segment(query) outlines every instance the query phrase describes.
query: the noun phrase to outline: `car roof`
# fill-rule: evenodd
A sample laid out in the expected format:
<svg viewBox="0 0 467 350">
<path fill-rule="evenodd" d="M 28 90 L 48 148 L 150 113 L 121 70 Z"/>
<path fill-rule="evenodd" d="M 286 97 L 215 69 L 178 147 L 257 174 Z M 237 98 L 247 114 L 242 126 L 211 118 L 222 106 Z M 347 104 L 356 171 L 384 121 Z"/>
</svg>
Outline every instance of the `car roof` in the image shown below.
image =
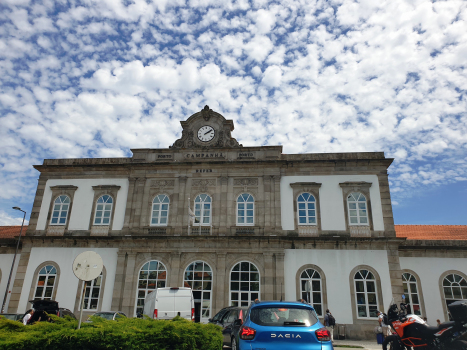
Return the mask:
<svg viewBox="0 0 467 350">
<path fill-rule="evenodd" d="M 290 307 L 297 306 L 305 308 L 314 309 L 312 306 L 306 303 L 294 301 L 258 301 L 260 302 L 255 302 L 251 304 L 251 308 L 264 307 Z"/>
</svg>

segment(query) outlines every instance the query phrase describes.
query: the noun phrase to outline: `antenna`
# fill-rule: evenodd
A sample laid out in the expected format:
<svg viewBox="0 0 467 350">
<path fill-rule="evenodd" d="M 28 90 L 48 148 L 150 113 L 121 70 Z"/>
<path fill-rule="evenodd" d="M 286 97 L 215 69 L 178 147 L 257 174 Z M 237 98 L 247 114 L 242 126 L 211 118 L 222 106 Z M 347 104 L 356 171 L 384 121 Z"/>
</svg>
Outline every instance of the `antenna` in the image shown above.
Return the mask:
<svg viewBox="0 0 467 350">
<path fill-rule="evenodd" d="M 103 261 L 99 254 L 93 251 L 85 251 L 77 256 L 74 261 L 72 267 L 74 275 L 80 280 L 84 281 L 84 285 L 82 299 L 79 321 L 78 325 L 78 329 L 80 329 L 85 296 L 86 286 L 86 281 L 91 281 L 98 277 L 101 273 L 103 268 Z"/>
</svg>

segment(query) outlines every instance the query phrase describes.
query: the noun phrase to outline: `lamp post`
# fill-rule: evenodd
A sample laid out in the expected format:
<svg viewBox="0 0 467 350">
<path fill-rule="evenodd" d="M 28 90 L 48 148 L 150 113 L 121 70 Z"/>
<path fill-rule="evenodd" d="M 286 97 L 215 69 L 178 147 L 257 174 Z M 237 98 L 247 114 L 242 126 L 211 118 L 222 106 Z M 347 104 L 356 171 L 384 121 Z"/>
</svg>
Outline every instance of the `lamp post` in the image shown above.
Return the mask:
<svg viewBox="0 0 467 350">
<path fill-rule="evenodd" d="M 23 228 L 26 214 L 26 211 L 24 211 L 20 208 L 15 206 L 13 209 L 18 210 L 24 213 L 20 232 L 13 260 L 10 271 L 9 278 L 7 284 L 3 301 L 1 311 L 2 315 L 4 312 L 4 310 L 8 293 L 12 275 L 18 250 L 19 248 L 20 241 Z"/>
</svg>

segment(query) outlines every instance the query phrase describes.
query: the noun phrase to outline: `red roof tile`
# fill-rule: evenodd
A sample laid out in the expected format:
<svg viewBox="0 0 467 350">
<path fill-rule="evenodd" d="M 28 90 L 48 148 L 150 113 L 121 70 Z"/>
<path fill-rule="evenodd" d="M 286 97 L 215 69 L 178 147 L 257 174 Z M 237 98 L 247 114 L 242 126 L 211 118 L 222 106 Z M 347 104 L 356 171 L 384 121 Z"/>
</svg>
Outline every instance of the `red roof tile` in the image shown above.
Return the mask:
<svg viewBox="0 0 467 350">
<path fill-rule="evenodd" d="M 20 224 L 19 226 L 0 226 L 0 239 L 3 238 L 13 238 L 19 235 L 21 228 Z M 24 225 L 22 235 L 24 235 L 26 231 L 28 226 Z"/>
<path fill-rule="evenodd" d="M 395 225 L 396 236 L 400 238 L 406 238 L 410 240 L 467 240 L 467 225 Z"/>
</svg>

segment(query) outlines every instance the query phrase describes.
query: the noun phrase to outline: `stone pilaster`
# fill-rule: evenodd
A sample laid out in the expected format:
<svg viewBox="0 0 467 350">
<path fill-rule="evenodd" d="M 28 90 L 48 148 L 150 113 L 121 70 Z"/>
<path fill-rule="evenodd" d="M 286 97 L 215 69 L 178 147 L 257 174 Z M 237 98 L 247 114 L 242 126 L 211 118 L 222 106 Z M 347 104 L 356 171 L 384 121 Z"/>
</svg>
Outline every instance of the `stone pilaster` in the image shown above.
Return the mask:
<svg viewBox="0 0 467 350">
<path fill-rule="evenodd" d="M 394 225 L 393 213 L 392 208 L 389 185 L 388 176 L 387 172 L 383 174 L 378 174 L 379 186 L 380 190 L 381 202 L 383 215 L 384 229 L 384 233 L 386 237 L 396 237 Z"/>
<path fill-rule="evenodd" d="M 273 210 L 275 222 L 274 221 L 274 226 L 276 230 L 276 231 L 282 229 L 281 222 L 281 207 L 280 186 L 280 181 L 281 177 L 277 175 L 273 177 L 274 185 L 274 193 Z"/>
<path fill-rule="evenodd" d="M 392 294 L 395 302 L 399 305 L 402 301 L 402 295 L 404 292 L 403 288 L 402 275 L 402 270 L 400 264 L 398 245 L 398 243 L 393 243 L 388 245 L 387 251 L 389 270 L 391 286 Z M 389 301 L 385 301 L 386 303 L 385 308 Z"/>
<path fill-rule="evenodd" d="M 24 286 L 24 282 L 27 268 L 28 266 L 32 245 L 27 243 L 23 241 L 20 258 L 18 264 L 17 270 L 10 283 L 14 283 L 10 286 L 11 294 L 8 306 L 7 313 L 20 313 L 25 312 L 26 305 L 19 305 L 22 290 L 24 289 L 26 294 L 31 286 Z"/>
<path fill-rule="evenodd" d="M 262 286 L 261 300 L 274 300 L 274 294 L 275 296 L 274 289 L 275 288 L 274 281 L 275 277 L 274 264 L 274 258 L 272 253 L 266 252 L 263 253 L 264 259 L 264 276 Z"/>
<path fill-rule="evenodd" d="M 149 216 L 152 208 L 149 208 L 148 204 L 149 206 L 150 198 L 149 200 L 150 192 L 151 181 L 150 179 L 146 179 L 144 186 L 144 190 L 141 203 L 140 228 L 141 227 L 145 227 L 149 225 L 150 225 L 150 220 Z"/>
<path fill-rule="evenodd" d="M 177 226 L 177 230 L 178 234 L 187 234 L 188 226 L 188 203 L 189 203 L 191 210 L 194 211 L 194 207 L 193 204 L 194 198 L 190 198 L 190 192 L 188 188 L 188 177 L 184 176 L 180 176 L 178 179 L 180 191 L 179 200 L 178 211 Z"/>
<path fill-rule="evenodd" d="M 137 278 L 135 269 L 136 257 L 137 253 L 131 252 L 127 253 L 126 264 L 126 272 L 124 280 L 122 307 L 120 311 L 123 311 L 127 316 L 131 317 L 134 315 L 135 309 L 136 290 Z"/>
<path fill-rule="evenodd" d="M 126 252 L 119 251 L 117 254 L 117 263 L 115 276 L 114 287 L 112 298 L 111 307 L 112 310 L 120 311 L 122 308 L 122 297 L 124 288 L 124 284 L 126 272 Z"/>
<path fill-rule="evenodd" d="M 226 223 L 229 216 L 228 207 L 228 185 L 229 179 L 227 176 L 223 176 L 219 178 L 220 186 L 221 186 L 220 201 L 220 216 L 219 235 L 223 235 L 227 234 L 227 226 L 222 223 Z"/>
<path fill-rule="evenodd" d="M 284 260 L 285 254 L 283 253 L 276 253 L 275 256 L 275 280 L 274 284 L 276 287 L 276 291 L 274 296 L 274 300 L 285 300 L 285 289 L 284 266 Z"/>
<path fill-rule="evenodd" d="M 272 181 L 271 180 L 271 176 L 267 175 L 266 174 L 263 178 L 264 188 L 264 222 L 265 234 L 271 234 L 270 230 L 272 225 L 271 222 L 271 186 Z"/>
<path fill-rule="evenodd" d="M 144 196 L 146 179 L 144 178 L 138 178 L 135 184 L 135 188 L 132 205 L 133 209 L 133 214 L 130 220 L 130 228 L 132 232 L 137 234 L 140 228 L 142 211 L 143 197 Z"/>
<path fill-rule="evenodd" d="M 40 210 L 42 203 L 47 180 L 41 175 L 38 181 L 38 184 L 31 212 L 29 221 L 26 232 L 22 232 L 26 235 L 34 235 L 36 232 L 38 219 Z"/>
<path fill-rule="evenodd" d="M 181 264 L 180 262 L 181 258 L 181 254 L 178 252 L 174 252 L 170 254 L 170 267 L 168 272 L 167 287 L 180 287 L 184 286 L 184 271 L 181 271 Z"/>
<path fill-rule="evenodd" d="M 212 286 L 212 293 L 215 293 L 212 297 L 212 303 L 213 301 L 212 309 L 212 313 L 211 318 L 217 312 L 224 307 L 228 305 L 229 299 L 228 291 L 230 290 L 228 283 L 229 283 L 229 279 L 225 277 L 227 273 L 226 268 L 226 253 L 218 253 L 217 258 L 216 275 L 214 275 L 214 280 Z"/>
<path fill-rule="evenodd" d="M 135 196 L 135 189 L 137 178 L 129 178 L 129 186 L 127 200 L 125 213 L 123 229 L 123 233 L 128 233 L 131 228 L 131 219 L 133 215 L 133 204 L 135 199 L 134 194 Z"/>
</svg>

